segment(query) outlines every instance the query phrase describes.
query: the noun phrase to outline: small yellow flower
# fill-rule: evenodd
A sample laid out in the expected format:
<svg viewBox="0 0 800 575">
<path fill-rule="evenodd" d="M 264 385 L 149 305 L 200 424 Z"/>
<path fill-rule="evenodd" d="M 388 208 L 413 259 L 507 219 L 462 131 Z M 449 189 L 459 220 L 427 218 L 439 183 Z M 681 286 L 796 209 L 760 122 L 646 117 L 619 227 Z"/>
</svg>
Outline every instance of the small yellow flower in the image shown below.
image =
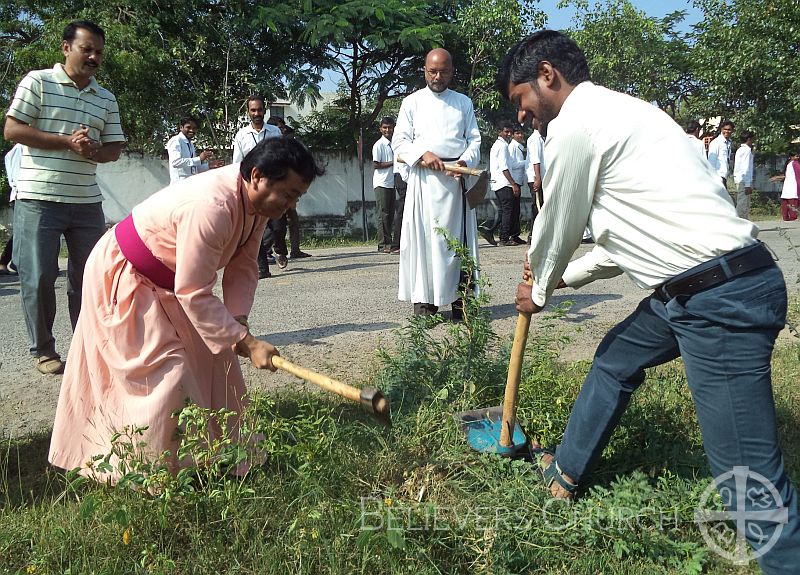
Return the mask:
<svg viewBox="0 0 800 575">
<path fill-rule="evenodd" d="M 26 568 L 26 573 L 28 574 L 32 574 L 36 573 L 37 569 L 36 565 L 28 565 Z"/>
<path fill-rule="evenodd" d="M 391 507 L 393 503 L 392 499 L 390 498 L 385 498 L 384 501 L 384 505 L 388 507 Z"/>
<path fill-rule="evenodd" d="M 126 528 L 123 532 L 122 537 L 122 541 L 125 546 L 129 545 L 130 541 L 130 533 L 129 529 Z"/>
</svg>

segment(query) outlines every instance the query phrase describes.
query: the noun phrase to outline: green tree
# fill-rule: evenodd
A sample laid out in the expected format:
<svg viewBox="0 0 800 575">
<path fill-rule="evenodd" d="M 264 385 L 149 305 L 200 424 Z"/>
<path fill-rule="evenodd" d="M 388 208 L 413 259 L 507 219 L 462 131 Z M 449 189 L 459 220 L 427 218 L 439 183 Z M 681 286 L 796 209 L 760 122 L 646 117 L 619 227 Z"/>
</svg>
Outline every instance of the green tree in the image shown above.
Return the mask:
<svg viewBox="0 0 800 575">
<path fill-rule="evenodd" d="M 447 24 L 433 17 L 429 3 L 423 0 L 306 0 L 302 16 L 306 29 L 301 39 L 312 47 L 325 49 L 326 55 L 326 66 L 342 74 L 347 113 L 347 124 L 355 142 L 360 131 L 374 123 L 387 99 L 403 96 L 420 84 L 419 59 L 428 50 L 442 43 L 443 31 Z"/>
<path fill-rule="evenodd" d="M 317 60 L 321 52 L 298 42 L 302 24 L 297 17 L 297 6 L 290 3 L 262 3 L 255 0 L 234 0 L 224 3 L 213 0 L 158 1 L 92 0 L 65 2 L 58 0 L 12 0 L 0 10 L 0 60 L 8 71 L 0 77 L 0 91 L 8 100 L 22 75 L 29 70 L 48 67 L 63 59 L 59 48 L 62 28 L 71 20 L 85 18 L 96 22 L 106 30 L 106 58 L 97 79 L 117 96 L 130 149 L 160 150 L 167 136 L 176 131 L 178 119 L 189 112 L 204 118 L 210 131 L 201 134 L 200 143 L 227 148 L 239 121 L 245 96 L 256 91 L 264 93 L 268 100 L 289 96 L 299 101 L 317 96 L 321 75 Z"/>
<path fill-rule="evenodd" d="M 702 87 L 692 107 L 699 115 L 730 117 L 736 122 L 737 130 L 751 129 L 755 132 L 760 150 L 775 153 L 785 152 L 791 141 L 800 135 L 800 57 L 800 10 L 796 4 L 769 0 L 697 0 L 696 5 L 704 10 L 705 19 L 697 25 L 696 43 L 693 53 L 694 72 Z"/>
<path fill-rule="evenodd" d="M 630 0 L 610 0 L 590 6 L 588 0 L 568 0 L 560 2 L 560 6 L 572 5 L 576 8 L 575 28 L 569 32 L 583 50 L 588 60 L 593 81 L 609 88 L 630 94 L 654 103 L 674 117 L 682 101 L 691 96 L 695 90 L 689 57 L 691 50 L 687 37 L 675 29 L 685 19 L 685 11 L 676 11 L 663 18 L 650 17 L 634 7 Z"/>
<path fill-rule="evenodd" d="M 506 52 L 517 42 L 537 28 L 544 26 L 547 18 L 545 13 L 535 8 L 532 2 L 513 0 L 474 0 L 463 5 L 457 12 L 457 26 L 458 36 L 464 45 L 464 51 L 459 51 L 466 60 L 467 68 L 467 93 L 473 101 L 477 109 L 490 110 L 498 110 L 502 103 L 499 95 L 494 88 L 495 73 Z"/>
</svg>

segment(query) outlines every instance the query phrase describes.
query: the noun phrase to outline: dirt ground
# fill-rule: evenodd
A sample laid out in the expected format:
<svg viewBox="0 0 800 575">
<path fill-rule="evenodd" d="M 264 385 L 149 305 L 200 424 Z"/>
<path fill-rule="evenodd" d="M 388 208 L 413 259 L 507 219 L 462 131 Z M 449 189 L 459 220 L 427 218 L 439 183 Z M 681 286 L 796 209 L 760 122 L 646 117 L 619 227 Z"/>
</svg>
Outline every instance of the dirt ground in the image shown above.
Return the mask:
<svg viewBox="0 0 800 575">
<path fill-rule="evenodd" d="M 376 351 L 380 345 L 391 345 L 395 329 L 405 324 L 412 305 L 396 299 L 398 256 L 377 253 L 374 248 L 335 248 L 310 250 L 315 257 L 294 261 L 284 271 L 272 266 L 273 277 L 260 281 L 250 321 L 253 334 L 276 345 L 284 357 L 295 363 L 357 386 L 363 384 L 376 369 Z M 0 438 L 23 436 L 35 431 L 51 428 L 61 377 L 39 375 L 28 353 L 28 340 L 19 298 L 19 284 L 16 276 L 0 276 L 0 317 L 3 321 L 0 333 Z M 552 303 L 568 300 L 575 302 L 566 317 L 557 326 L 573 339 L 562 351 L 562 360 L 588 359 L 607 330 L 626 316 L 647 293 L 623 276 L 575 289 L 558 290 Z M 480 253 L 481 266 L 491 281 L 489 290 L 493 329 L 500 335 L 512 337 L 517 316 L 513 303 L 514 290 L 519 280 L 526 247 L 494 247 L 482 242 Z M 791 244 L 800 245 L 800 223 L 760 222 L 761 238 L 774 252 L 784 272 L 790 294 L 800 290 L 800 256 L 791 249 Z M 71 335 L 66 303 L 66 280 L 63 271 L 57 282 L 58 308 L 54 332 L 58 350 L 65 356 Z M 253 388 L 303 385 L 291 375 L 255 370 L 243 361 L 244 380 Z M 530 330 L 541 327 L 543 318 L 535 315 Z M 592 246 L 581 246 L 578 254 L 586 253 Z M 790 337 L 786 329 L 781 337 Z"/>
</svg>

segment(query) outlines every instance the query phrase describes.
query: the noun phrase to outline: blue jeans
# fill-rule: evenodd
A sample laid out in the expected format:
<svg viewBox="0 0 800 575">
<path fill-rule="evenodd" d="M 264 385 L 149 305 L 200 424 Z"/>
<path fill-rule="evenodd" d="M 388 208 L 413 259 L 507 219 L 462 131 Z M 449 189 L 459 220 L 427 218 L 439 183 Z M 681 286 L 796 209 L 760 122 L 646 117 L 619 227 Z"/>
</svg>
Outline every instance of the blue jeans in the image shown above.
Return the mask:
<svg viewBox="0 0 800 575">
<path fill-rule="evenodd" d="M 679 356 L 683 358 L 708 461 L 714 477 L 727 476 L 717 487 L 741 494 L 743 484 L 735 481 L 743 469 L 760 474 L 773 484 L 788 512 L 788 523 L 784 525 L 777 543 L 758 560 L 765 573 L 800 573 L 800 527 L 795 489 L 785 474 L 783 457 L 780 450 L 771 382 L 771 357 L 775 339 L 785 323 L 787 301 L 785 284 L 781 271 L 773 264 L 733 278 L 724 283 L 690 296 L 678 295 L 665 303 L 653 295 L 642 301 L 635 312 L 608 333 L 597 350 L 592 366 L 576 401 L 556 457 L 563 472 L 578 482 L 584 479 L 600 456 L 628 403 L 632 394 L 644 381 L 646 368 L 662 364 Z M 744 532 L 754 549 L 767 542 L 777 526 L 773 521 L 749 521 L 748 525 L 756 523 L 766 537 L 760 543 L 749 527 Z M 745 511 L 758 510 L 745 498 Z M 740 511 L 733 500 L 727 511 Z M 750 478 L 746 487 L 761 487 Z"/>
<path fill-rule="evenodd" d="M 55 282 L 59 272 L 58 259 L 61 245 L 60 238 L 64 236 L 68 250 L 67 285 L 67 296 L 71 323 L 74 330 L 79 315 L 84 267 L 91 250 L 105 231 L 105 221 L 101 203 L 75 204 L 19 199 L 15 202 L 14 217 L 14 227 L 16 239 L 13 248 L 13 259 L 18 270 L 24 316 L 31 345 L 30 352 L 34 357 L 55 355 L 55 340 L 52 333 L 56 310 Z"/>
</svg>

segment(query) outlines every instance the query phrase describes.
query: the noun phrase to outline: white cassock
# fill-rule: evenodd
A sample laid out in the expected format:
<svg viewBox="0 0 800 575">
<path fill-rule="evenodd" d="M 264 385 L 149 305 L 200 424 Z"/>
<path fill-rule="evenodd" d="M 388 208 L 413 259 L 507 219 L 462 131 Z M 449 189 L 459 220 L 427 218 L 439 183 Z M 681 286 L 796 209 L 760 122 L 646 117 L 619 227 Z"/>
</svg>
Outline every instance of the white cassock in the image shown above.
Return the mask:
<svg viewBox="0 0 800 575">
<path fill-rule="evenodd" d="M 448 89 L 441 93 L 435 93 L 426 87 L 404 98 L 399 113 L 392 143 L 395 155 L 411 166 L 403 215 L 400 249 L 399 300 L 417 303 L 426 303 L 440 306 L 452 303 L 459 297 L 457 292 L 460 276 L 460 264 L 442 236 L 436 230 L 437 226 L 446 228 L 452 237 L 465 243 L 477 264 L 478 259 L 476 214 L 466 203 L 459 180 L 440 172 L 420 167 L 419 162 L 425 152 L 430 151 L 442 159 L 452 161 L 463 160 L 468 167 L 476 167 L 480 160 L 480 135 L 471 100 L 466 96 Z"/>
</svg>

